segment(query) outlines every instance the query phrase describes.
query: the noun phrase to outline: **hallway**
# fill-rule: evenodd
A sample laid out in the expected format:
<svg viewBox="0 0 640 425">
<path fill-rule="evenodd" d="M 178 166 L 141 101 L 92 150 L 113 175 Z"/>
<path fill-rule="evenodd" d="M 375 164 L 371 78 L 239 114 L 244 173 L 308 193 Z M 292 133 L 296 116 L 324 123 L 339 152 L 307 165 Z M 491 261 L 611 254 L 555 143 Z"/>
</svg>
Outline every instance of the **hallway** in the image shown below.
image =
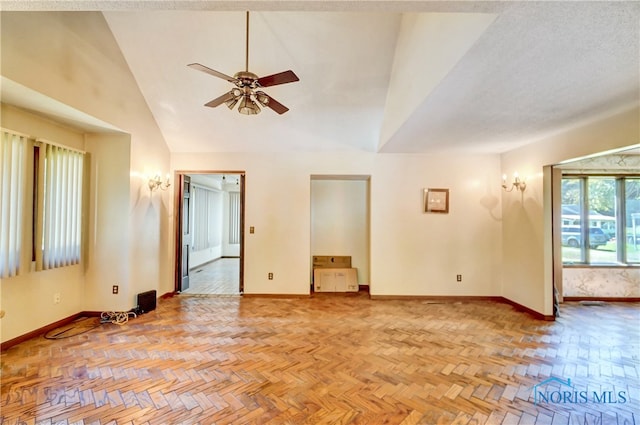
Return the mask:
<svg viewBox="0 0 640 425">
<path fill-rule="evenodd" d="M 185 291 L 183 291 L 184 294 L 197 295 L 213 294 L 218 295 L 239 295 L 239 258 L 221 258 L 190 270 L 190 287 Z"/>
</svg>

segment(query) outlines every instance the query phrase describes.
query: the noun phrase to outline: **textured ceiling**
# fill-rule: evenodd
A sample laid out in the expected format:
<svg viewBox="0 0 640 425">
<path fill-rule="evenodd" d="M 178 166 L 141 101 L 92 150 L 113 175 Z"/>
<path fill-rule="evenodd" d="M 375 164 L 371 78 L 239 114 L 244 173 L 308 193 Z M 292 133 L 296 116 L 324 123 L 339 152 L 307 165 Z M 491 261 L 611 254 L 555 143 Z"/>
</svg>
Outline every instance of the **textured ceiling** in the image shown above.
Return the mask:
<svg viewBox="0 0 640 425">
<path fill-rule="evenodd" d="M 232 151 L 236 152 L 341 151 L 502 153 L 543 136 L 639 104 L 640 6 L 638 2 L 528 2 L 304 1 L 156 1 L 1 2 L 2 9 L 103 10 L 105 17 L 172 152 Z M 264 90 L 292 110 L 281 116 L 268 109 L 256 116 L 244 116 L 223 106 L 213 109 L 202 106 L 230 89 L 232 84 L 185 66 L 195 61 L 230 75 L 244 68 L 244 9 L 251 9 L 249 70 L 261 76 L 292 69 L 301 81 Z"/>
</svg>

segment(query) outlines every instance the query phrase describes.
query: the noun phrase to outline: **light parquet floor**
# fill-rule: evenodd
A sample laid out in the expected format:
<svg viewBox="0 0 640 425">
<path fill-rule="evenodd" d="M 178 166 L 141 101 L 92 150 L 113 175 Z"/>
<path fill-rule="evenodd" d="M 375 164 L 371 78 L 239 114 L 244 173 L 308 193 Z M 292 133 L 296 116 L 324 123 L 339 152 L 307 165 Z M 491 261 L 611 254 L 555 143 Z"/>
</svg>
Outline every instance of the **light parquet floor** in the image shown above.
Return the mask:
<svg viewBox="0 0 640 425">
<path fill-rule="evenodd" d="M 0 422 L 4 424 L 495 424 L 603 425 L 608 424 L 640 424 L 639 358 L 640 354 L 640 305 L 611 303 L 604 306 L 562 305 L 562 316 L 555 322 L 539 321 L 504 304 L 489 302 L 449 303 L 441 304 L 417 300 L 370 300 L 365 295 L 345 296 L 318 295 L 308 299 L 285 299 L 234 297 L 196 297 L 183 295 L 160 301 L 157 309 L 121 325 L 106 324 L 89 332 L 62 340 L 31 339 L 2 353 Z M 536 403 L 535 390 L 559 395 Z M 559 402 L 563 392 L 580 402 Z M 581 393 L 588 395 L 582 403 Z"/>
</svg>

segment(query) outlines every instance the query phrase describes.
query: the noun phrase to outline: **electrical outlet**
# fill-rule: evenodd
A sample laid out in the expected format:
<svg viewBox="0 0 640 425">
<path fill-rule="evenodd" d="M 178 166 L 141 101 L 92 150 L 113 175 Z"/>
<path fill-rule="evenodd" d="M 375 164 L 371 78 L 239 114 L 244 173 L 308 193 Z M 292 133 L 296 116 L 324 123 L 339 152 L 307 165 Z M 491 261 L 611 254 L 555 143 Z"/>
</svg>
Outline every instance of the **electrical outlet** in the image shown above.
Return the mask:
<svg viewBox="0 0 640 425">
<path fill-rule="evenodd" d="M 250 226 L 249 230 L 250 234 L 254 234 L 255 232 L 255 228 L 254 226 Z"/>
<path fill-rule="evenodd" d="M 118 294 L 119 292 L 119 286 L 117 285 L 113 285 L 112 288 L 112 294 Z"/>
<path fill-rule="evenodd" d="M 61 301 L 61 294 L 59 293 L 55 293 L 53 299 L 54 304 L 59 304 Z"/>
<path fill-rule="evenodd" d="M 274 275 L 273 274 L 271 271 L 269 274 L 268 272 L 268 278 L 269 280 L 273 280 Z"/>
<path fill-rule="evenodd" d="M 462 275 L 460 274 L 459 273 L 456 277 L 457 282 L 462 282 Z"/>
</svg>

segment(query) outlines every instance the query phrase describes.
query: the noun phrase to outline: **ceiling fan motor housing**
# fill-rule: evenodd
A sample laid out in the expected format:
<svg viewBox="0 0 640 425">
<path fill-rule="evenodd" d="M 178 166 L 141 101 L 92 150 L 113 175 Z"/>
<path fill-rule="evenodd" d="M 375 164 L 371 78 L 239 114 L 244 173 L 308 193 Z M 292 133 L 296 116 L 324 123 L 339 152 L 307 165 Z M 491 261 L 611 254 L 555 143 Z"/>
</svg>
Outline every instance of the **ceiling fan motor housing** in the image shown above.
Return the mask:
<svg viewBox="0 0 640 425">
<path fill-rule="evenodd" d="M 233 75 L 236 80 L 235 84 L 239 87 L 248 87 L 255 88 L 259 86 L 258 82 L 257 84 L 258 77 L 256 74 L 246 71 L 240 71 Z"/>
</svg>

